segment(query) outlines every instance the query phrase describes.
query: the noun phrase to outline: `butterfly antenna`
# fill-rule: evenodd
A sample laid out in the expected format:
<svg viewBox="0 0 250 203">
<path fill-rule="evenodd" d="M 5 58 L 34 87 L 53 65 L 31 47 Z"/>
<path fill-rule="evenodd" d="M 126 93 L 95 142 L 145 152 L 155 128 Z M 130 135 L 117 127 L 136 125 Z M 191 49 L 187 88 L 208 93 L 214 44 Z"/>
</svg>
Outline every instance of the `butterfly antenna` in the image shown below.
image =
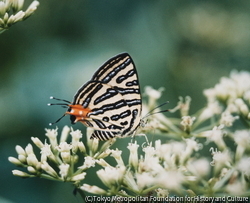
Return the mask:
<svg viewBox="0 0 250 203">
<path fill-rule="evenodd" d="M 59 118 L 59 119 L 52 123 L 49 123 L 50 126 L 54 125 L 54 124 L 59 122 L 66 114 L 62 114 L 64 115 Z"/>
<path fill-rule="evenodd" d="M 159 113 L 162 113 L 170 111 L 167 109 L 166 110 L 162 110 L 157 112 L 149 113 L 151 114 L 147 114 L 142 118 L 145 118 L 152 115 Z"/>
<path fill-rule="evenodd" d="M 62 106 L 64 108 L 68 107 L 68 104 L 62 103 L 50 103 L 46 104 L 49 106 L 56 105 Z"/>
<path fill-rule="evenodd" d="M 54 99 L 59 101 L 63 101 L 67 103 L 66 104 L 64 103 L 48 103 L 48 106 L 55 105 L 59 105 L 63 107 L 63 108 L 67 108 L 69 103 L 70 104 L 72 103 L 68 101 L 63 99 L 59 99 L 52 96 L 51 95 L 50 99 Z"/>
<path fill-rule="evenodd" d="M 154 110 L 159 108 L 169 103 L 168 101 L 166 102 L 165 102 L 157 106 L 148 112 L 144 117 L 145 118 L 149 116 L 157 113 L 161 113 L 169 111 L 170 110 L 164 110 L 157 112 L 153 112 Z"/>
<path fill-rule="evenodd" d="M 68 101 L 63 99 L 56 98 L 52 96 L 51 95 L 50 99 L 54 99 L 60 101 L 67 102 L 65 103 L 48 103 L 48 106 L 57 105 L 59 105 L 63 107 L 63 108 L 67 108 L 70 106 L 68 105 L 72 103 Z M 66 114 L 63 114 L 59 119 L 52 123 L 49 123 L 50 126 L 54 124 L 59 122 Z"/>
<path fill-rule="evenodd" d="M 63 99 L 56 98 L 52 96 L 51 95 L 50 99 L 54 99 L 59 101 L 63 101 L 67 103 L 72 103 L 68 101 Z"/>
</svg>

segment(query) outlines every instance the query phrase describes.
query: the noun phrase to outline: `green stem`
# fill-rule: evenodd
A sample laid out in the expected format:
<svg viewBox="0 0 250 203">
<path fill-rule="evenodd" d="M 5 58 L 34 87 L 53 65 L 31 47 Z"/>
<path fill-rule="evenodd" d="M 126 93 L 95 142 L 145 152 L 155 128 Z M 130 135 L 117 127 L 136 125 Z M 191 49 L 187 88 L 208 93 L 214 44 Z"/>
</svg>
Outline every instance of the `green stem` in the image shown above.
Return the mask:
<svg viewBox="0 0 250 203">
<path fill-rule="evenodd" d="M 40 178 L 44 178 L 50 180 L 58 181 L 62 182 L 62 179 L 53 177 L 49 175 L 45 174 L 41 174 L 40 177 Z"/>
</svg>

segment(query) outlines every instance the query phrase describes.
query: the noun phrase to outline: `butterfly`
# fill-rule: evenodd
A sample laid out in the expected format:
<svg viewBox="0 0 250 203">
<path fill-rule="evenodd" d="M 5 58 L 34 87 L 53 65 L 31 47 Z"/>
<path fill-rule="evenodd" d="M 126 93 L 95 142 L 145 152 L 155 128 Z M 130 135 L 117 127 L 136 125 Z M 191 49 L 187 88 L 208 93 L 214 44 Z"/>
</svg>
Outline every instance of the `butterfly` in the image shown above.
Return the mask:
<svg viewBox="0 0 250 203">
<path fill-rule="evenodd" d="M 108 140 L 117 137 L 124 137 L 133 135 L 137 129 L 141 122 L 141 115 L 142 105 L 140 89 L 137 72 L 133 61 L 128 53 L 122 53 L 113 57 L 106 62 L 96 71 L 91 79 L 80 87 L 74 96 L 74 97 L 72 102 L 51 97 L 51 99 L 54 99 L 66 102 L 67 103 L 55 104 L 47 104 L 50 105 L 58 105 L 65 106 L 68 108 L 64 115 L 55 122 L 57 122 L 66 115 L 70 115 L 70 119 L 72 124 L 80 122 L 86 126 L 95 129 L 90 138 L 96 138 L 100 140 Z"/>
</svg>

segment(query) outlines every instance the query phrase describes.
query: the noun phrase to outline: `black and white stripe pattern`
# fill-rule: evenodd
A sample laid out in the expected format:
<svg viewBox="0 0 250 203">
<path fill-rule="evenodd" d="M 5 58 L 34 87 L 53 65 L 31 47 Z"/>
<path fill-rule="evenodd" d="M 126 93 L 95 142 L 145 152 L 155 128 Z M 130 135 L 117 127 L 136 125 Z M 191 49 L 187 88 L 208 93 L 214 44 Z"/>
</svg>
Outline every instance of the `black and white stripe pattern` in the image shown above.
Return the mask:
<svg viewBox="0 0 250 203">
<path fill-rule="evenodd" d="M 75 95 L 72 105 L 81 105 L 84 109 L 88 109 L 90 110 L 81 122 L 87 126 L 96 129 L 92 135 L 92 138 L 97 138 L 101 140 L 107 140 L 116 137 L 128 136 L 134 133 L 140 123 L 141 109 L 141 99 L 140 90 L 137 73 L 135 66 L 130 56 L 126 53 L 122 53 L 110 59 L 96 71 L 91 80 L 89 81 L 80 88 Z M 71 120 L 74 120 L 74 116 L 71 116 Z"/>
</svg>

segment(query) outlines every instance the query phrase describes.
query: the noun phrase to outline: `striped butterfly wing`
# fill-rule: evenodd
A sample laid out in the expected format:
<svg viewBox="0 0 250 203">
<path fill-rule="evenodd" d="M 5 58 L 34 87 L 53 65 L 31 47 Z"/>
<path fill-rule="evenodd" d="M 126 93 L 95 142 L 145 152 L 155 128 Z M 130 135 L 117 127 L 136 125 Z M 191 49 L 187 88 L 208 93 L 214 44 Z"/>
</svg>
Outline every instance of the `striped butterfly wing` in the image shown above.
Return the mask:
<svg viewBox="0 0 250 203">
<path fill-rule="evenodd" d="M 92 138 L 97 138 L 101 140 L 106 140 L 118 136 L 127 136 L 132 134 L 136 130 L 140 123 L 141 107 L 141 99 L 140 90 L 137 73 L 133 62 L 130 56 L 126 53 L 122 53 L 110 59 L 96 71 L 91 80 L 82 86 L 77 92 L 74 97 L 73 104 L 69 111 L 76 110 L 73 106 L 82 106 L 85 111 L 82 112 L 83 116 L 81 120 L 70 113 L 72 122 L 80 121 L 87 126 L 96 129 L 92 135 Z"/>
</svg>

